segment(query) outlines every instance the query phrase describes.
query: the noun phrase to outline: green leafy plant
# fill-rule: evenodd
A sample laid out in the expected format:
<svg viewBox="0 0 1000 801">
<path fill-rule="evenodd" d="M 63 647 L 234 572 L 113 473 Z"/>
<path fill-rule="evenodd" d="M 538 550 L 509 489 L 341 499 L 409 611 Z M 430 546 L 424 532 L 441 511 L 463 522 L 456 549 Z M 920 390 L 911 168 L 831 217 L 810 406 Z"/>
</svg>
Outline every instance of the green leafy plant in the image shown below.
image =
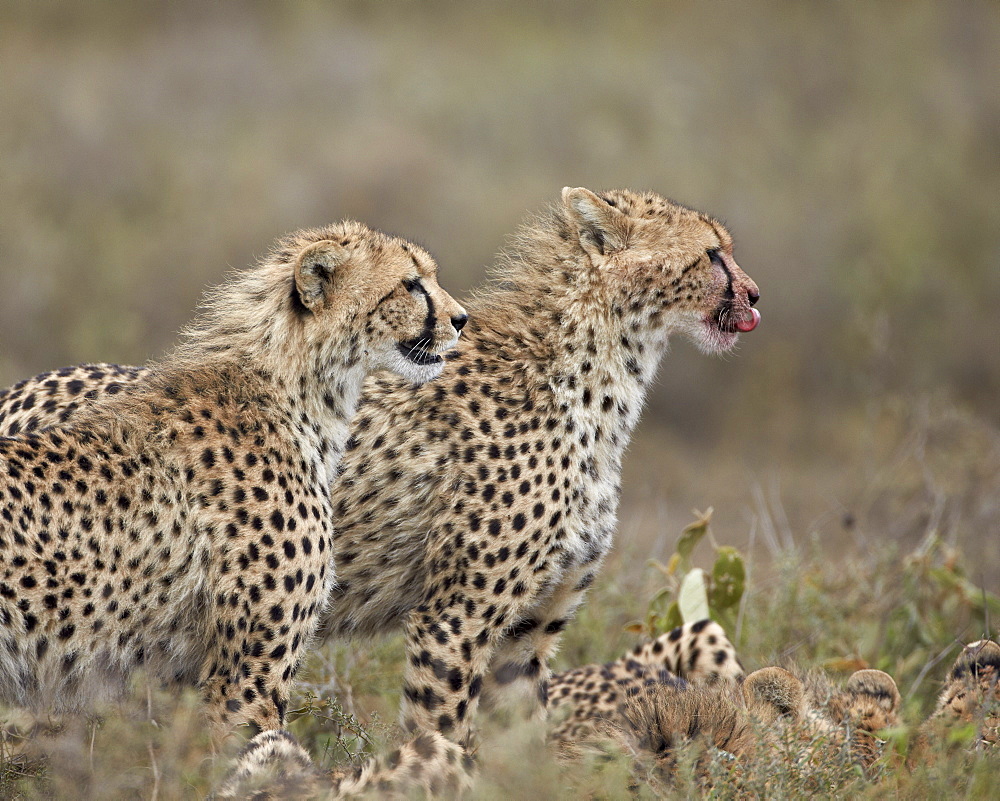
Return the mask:
<svg viewBox="0 0 1000 801">
<path fill-rule="evenodd" d="M 717 544 L 710 530 L 712 507 L 705 512 L 693 511 L 695 520 L 684 528 L 678 539 L 675 551 L 665 565 L 655 560 L 650 564 L 663 574 L 667 584 L 651 598 L 645 620 L 631 623 L 626 627 L 628 631 L 654 637 L 686 622 L 692 622 L 709 617 L 718 622 L 728 630 L 734 630 L 736 619 L 746 586 L 746 571 L 744 557 L 737 548 Z M 710 572 L 694 565 L 693 554 L 699 543 L 706 538 L 713 548 L 715 556 Z"/>
</svg>

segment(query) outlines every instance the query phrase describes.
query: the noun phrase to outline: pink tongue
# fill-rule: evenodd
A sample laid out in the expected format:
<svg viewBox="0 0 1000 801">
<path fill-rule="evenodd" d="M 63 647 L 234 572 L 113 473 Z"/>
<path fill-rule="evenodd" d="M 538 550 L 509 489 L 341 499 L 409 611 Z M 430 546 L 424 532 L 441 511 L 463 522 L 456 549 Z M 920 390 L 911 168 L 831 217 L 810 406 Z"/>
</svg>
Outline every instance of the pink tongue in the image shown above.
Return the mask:
<svg viewBox="0 0 1000 801">
<path fill-rule="evenodd" d="M 736 323 L 737 329 L 741 332 L 749 332 L 755 329 L 760 322 L 761 316 L 757 309 L 750 309 L 751 315 L 749 319 L 741 320 Z"/>
</svg>

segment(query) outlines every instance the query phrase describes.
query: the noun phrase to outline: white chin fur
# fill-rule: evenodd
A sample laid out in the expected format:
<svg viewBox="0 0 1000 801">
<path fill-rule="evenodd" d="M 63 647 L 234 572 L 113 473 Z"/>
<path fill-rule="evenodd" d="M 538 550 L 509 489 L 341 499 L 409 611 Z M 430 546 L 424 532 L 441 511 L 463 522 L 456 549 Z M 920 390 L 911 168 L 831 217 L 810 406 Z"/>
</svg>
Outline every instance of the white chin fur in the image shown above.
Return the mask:
<svg viewBox="0 0 1000 801">
<path fill-rule="evenodd" d="M 443 354 L 455 347 L 459 343 L 460 336 L 456 336 L 446 342 L 441 344 L 438 349 L 438 353 Z"/>
<path fill-rule="evenodd" d="M 425 365 L 418 365 L 406 358 L 396 349 L 382 355 L 376 366 L 389 370 L 416 384 L 421 384 L 436 378 L 441 374 L 444 366 L 443 360 L 433 364 Z"/>
<path fill-rule="evenodd" d="M 699 349 L 708 354 L 722 353 L 731 350 L 738 340 L 738 333 L 721 331 L 713 320 L 700 317 L 689 320 L 685 320 L 683 324 L 679 325 L 677 330 L 685 334 Z"/>
</svg>

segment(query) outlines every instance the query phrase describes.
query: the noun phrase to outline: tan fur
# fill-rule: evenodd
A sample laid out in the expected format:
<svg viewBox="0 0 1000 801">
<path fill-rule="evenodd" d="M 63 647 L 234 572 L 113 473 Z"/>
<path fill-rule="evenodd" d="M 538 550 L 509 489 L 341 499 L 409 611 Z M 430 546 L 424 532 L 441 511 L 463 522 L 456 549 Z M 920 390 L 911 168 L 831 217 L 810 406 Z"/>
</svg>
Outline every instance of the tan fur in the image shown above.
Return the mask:
<svg viewBox="0 0 1000 801">
<path fill-rule="evenodd" d="M 949 736 L 962 727 L 971 726 L 973 731 L 972 744 L 973 749 L 997 748 L 1000 743 L 1000 645 L 988 639 L 974 642 L 965 646 L 950 670 L 934 711 L 920 728 L 908 760 L 912 767 L 931 758 L 933 752 L 953 747 L 953 738 Z"/>
<path fill-rule="evenodd" d="M 743 679 L 745 672 L 734 647 L 722 627 L 712 620 L 707 619 L 680 626 L 650 641 L 637 645 L 630 654 L 625 655 L 622 659 L 631 660 L 650 667 L 666 669 L 675 675 L 690 682 L 700 684 L 712 684 L 716 682 L 737 682 Z"/>
<path fill-rule="evenodd" d="M 807 714 L 805 689 L 801 681 L 788 671 L 779 667 L 767 667 L 756 671 L 746 678 L 741 688 L 744 700 L 750 715 L 765 724 L 772 724 L 783 718 L 798 722 L 804 720 Z"/>
<path fill-rule="evenodd" d="M 878 731 L 899 725 L 900 697 L 894 681 L 881 670 L 856 671 L 841 690 L 815 671 L 801 677 L 781 667 L 766 667 L 746 677 L 723 630 L 716 623 L 691 623 L 636 648 L 617 661 L 603 666 L 585 666 L 552 677 L 549 703 L 561 720 L 550 732 L 550 740 L 565 758 L 574 759 L 608 740 L 640 762 L 651 763 L 659 780 L 668 781 L 675 765 L 676 747 L 692 741 L 704 749 L 698 759 L 703 771 L 714 753 L 722 752 L 742 763 L 778 750 L 794 752 L 794 759 L 811 759 L 817 749 L 834 752 L 847 747 L 852 759 L 868 770 L 882 754 Z M 697 658 L 708 636 L 713 637 L 712 650 L 725 654 L 718 662 Z M 661 645 L 653 667 L 636 661 L 635 657 L 649 655 L 658 641 Z M 698 666 L 694 672 L 677 675 L 662 665 Z M 727 666 L 720 679 L 716 669 Z M 677 659 L 682 651 L 688 658 Z"/>
<path fill-rule="evenodd" d="M 744 682 L 744 670 L 723 628 L 713 621 L 705 620 L 682 625 L 649 642 L 641 643 L 613 663 L 578 667 L 553 676 L 549 683 L 548 701 L 554 720 L 548 737 L 563 753 L 574 753 L 584 742 L 611 734 L 629 731 L 627 751 L 661 754 L 675 742 L 704 735 L 719 748 L 725 747 L 715 740 L 734 737 L 733 749 L 751 735 L 751 718 L 772 722 L 779 716 L 795 713 L 796 719 L 804 713 L 804 692 L 801 681 L 777 667 L 756 672 Z"/>
<path fill-rule="evenodd" d="M 727 760 L 748 760 L 764 748 L 773 748 L 787 727 L 796 727 L 804 718 L 804 710 L 785 706 L 790 698 L 803 696 L 803 687 L 798 679 L 780 668 L 768 668 L 750 675 L 742 687 L 729 682 L 686 686 L 669 683 L 647 685 L 626 699 L 616 713 L 587 719 L 577 717 L 553 732 L 551 740 L 564 760 L 573 761 L 595 749 L 603 751 L 609 748 L 632 756 L 634 772 L 657 786 L 668 785 L 675 770 L 679 748 L 694 747 L 699 773 L 706 774 L 710 760 L 721 755 Z"/>
<path fill-rule="evenodd" d="M 416 790 L 429 797 L 452 797 L 472 784 L 472 761 L 461 747 L 435 732 L 421 733 L 384 756 L 373 759 L 353 770 L 327 773 L 316 768 L 305 751 L 288 731 L 278 730 L 259 733 L 244 748 L 226 779 L 212 795 L 213 799 L 322 799 L 332 801 L 360 796 L 383 798 L 413 798 Z"/>
<path fill-rule="evenodd" d="M 142 664 L 163 682 L 200 685 L 217 735 L 242 722 L 273 730 L 283 724 L 290 681 L 332 588 L 332 512 L 328 494 L 366 374 L 386 366 L 399 370 L 412 382 L 436 377 L 444 363 L 432 353 L 454 345 L 465 312 L 436 285 L 434 260 L 410 244 L 349 222 L 290 235 L 263 263 L 237 274 L 208 296 L 180 346 L 162 362 L 148 367 L 130 392 L 106 392 L 62 426 L 0 438 L 0 700 L 41 710 L 74 711 L 121 692 L 132 669 Z M 31 414 L 34 393 L 8 393 L 8 408 Z"/>
<path fill-rule="evenodd" d="M 650 641 L 640 644 L 616 661 L 602 665 L 587 665 L 553 675 L 548 684 L 548 709 L 557 712 L 550 738 L 557 742 L 581 739 L 596 720 L 621 720 L 628 699 L 657 686 L 683 688 L 688 685 L 735 684 L 743 679 L 744 672 L 733 647 L 721 626 L 709 619 L 680 626 Z"/>
<path fill-rule="evenodd" d="M 568 189 L 555 206 L 523 228 L 484 289 L 469 302 L 471 322 L 441 381 L 415 388 L 409 381 L 380 377 L 367 381 L 331 500 L 337 527 L 334 545 L 338 578 L 322 625 L 325 635 L 372 635 L 403 626 L 408 644 L 402 720 L 412 729 L 445 731 L 458 742 L 466 740 L 478 702 L 485 695 L 493 706 L 523 703 L 531 714 L 542 714 L 549 659 L 611 545 L 616 521 L 622 456 L 671 334 L 683 333 L 708 352 L 724 351 L 735 343 L 739 326 L 754 318 L 757 288 L 733 260 L 731 236 L 717 221 L 653 194 L 617 190 L 596 195 L 584 189 Z M 128 372 L 107 383 L 104 369 L 82 368 L 79 372 L 40 377 L 0 402 L 0 426 L 43 426 L 64 413 L 84 393 L 126 383 Z M 50 406 L 45 412 L 12 408 L 28 394 Z"/>
</svg>

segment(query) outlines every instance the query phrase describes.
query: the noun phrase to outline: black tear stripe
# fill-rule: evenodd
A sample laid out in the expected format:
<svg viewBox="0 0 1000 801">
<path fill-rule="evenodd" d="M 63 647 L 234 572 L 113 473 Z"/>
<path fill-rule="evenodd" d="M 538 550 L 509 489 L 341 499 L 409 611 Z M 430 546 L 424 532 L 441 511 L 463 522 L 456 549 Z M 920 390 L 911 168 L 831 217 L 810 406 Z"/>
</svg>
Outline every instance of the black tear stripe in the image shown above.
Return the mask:
<svg viewBox="0 0 1000 801">
<path fill-rule="evenodd" d="M 681 277 L 685 276 L 692 270 L 696 268 L 701 262 L 702 256 L 700 256 L 688 265 L 683 268 L 681 272 Z"/>
<path fill-rule="evenodd" d="M 401 281 L 403 288 L 409 293 L 416 291 L 420 293 L 427 299 L 429 311 L 428 318 L 432 318 L 434 309 L 432 301 L 429 294 L 419 279 L 405 279 Z M 372 313 L 386 301 L 396 293 L 398 287 L 394 287 L 391 291 L 388 292 L 379 299 L 373 308 Z M 425 330 L 428 330 L 428 323 L 425 321 Z M 433 330 L 432 323 L 429 330 Z"/>
<path fill-rule="evenodd" d="M 410 292 L 416 290 L 424 296 L 427 302 L 428 310 L 423 329 L 416 341 L 421 341 L 426 340 L 429 344 L 434 342 L 434 331 L 436 314 L 433 300 L 421 281 L 418 279 L 413 281 L 407 280 L 403 282 L 404 286 Z"/>
<path fill-rule="evenodd" d="M 396 292 L 396 288 L 387 293 L 381 298 L 377 302 L 371 313 L 373 313 L 387 300 L 393 296 Z M 404 282 L 405 287 L 406 282 Z"/>
<path fill-rule="evenodd" d="M 712 263 L 718 265 L 723 271 L 727 280 L 727 285 L 724 296 L 727 300 L 733 300 L 735 297 L 733 286 L 733 275 L 723 259 L 718 255 L 718 251 L 714 249 L 708 252 Z"/>
</svg>

